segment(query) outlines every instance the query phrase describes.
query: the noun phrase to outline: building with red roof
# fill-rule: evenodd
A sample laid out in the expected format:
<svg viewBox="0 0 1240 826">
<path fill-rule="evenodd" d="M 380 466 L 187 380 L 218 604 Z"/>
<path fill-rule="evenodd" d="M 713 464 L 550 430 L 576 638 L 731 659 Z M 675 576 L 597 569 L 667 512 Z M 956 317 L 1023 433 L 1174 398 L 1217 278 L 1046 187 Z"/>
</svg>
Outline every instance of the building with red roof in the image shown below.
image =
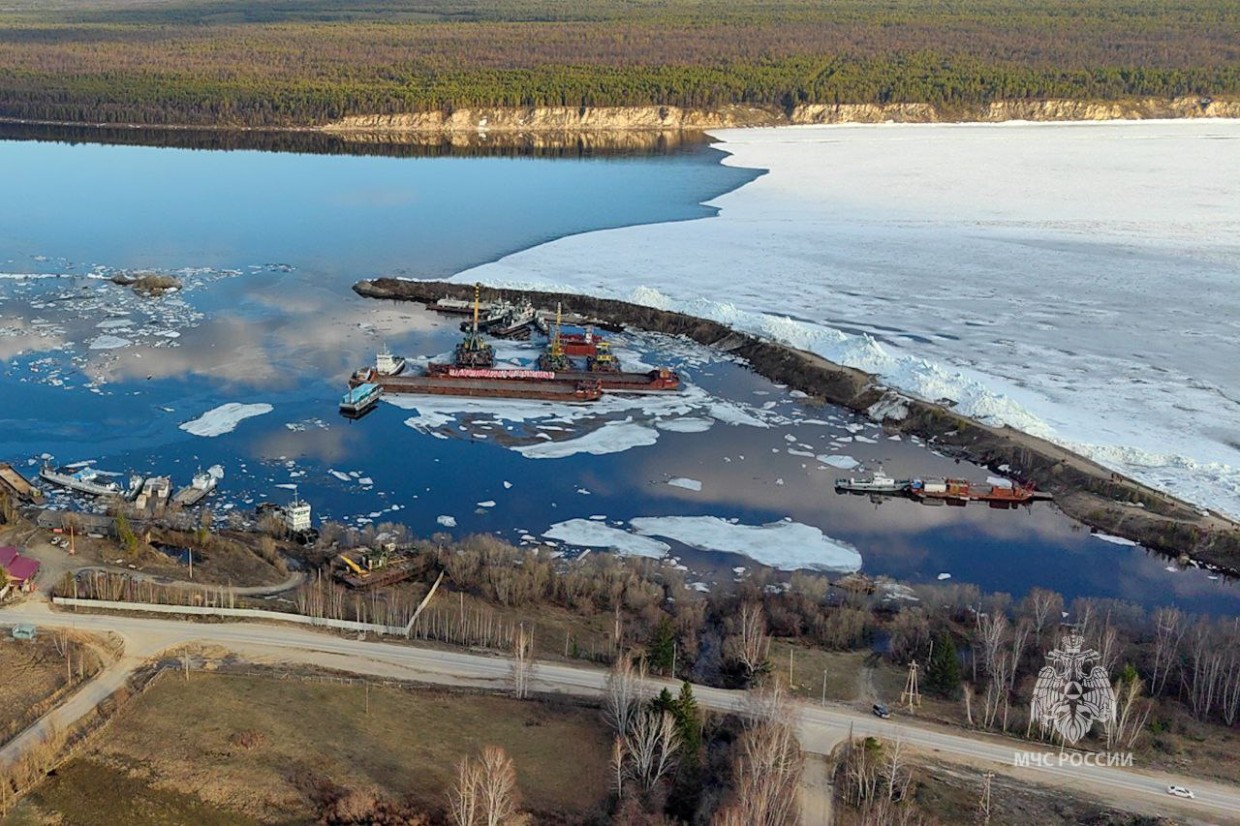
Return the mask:
<svg viewBox="0 0 1240 826">
<path fill-rule="evenodd" d="M 0 586 L 7 585 L 25 591 L 34 590 L 34 580 L 40 568 L 40 563 L 36 560 L 21 555 L 15 547 L 0 547 L 0 567 L 3 571 L 7 581 Z"/>
</svg>

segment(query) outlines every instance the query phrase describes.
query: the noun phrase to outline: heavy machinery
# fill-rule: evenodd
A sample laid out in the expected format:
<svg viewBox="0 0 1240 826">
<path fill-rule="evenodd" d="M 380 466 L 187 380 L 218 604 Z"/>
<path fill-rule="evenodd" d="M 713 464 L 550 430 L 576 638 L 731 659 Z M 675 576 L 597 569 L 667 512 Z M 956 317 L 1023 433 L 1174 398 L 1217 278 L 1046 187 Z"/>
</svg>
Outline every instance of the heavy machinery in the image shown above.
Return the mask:
<svg viewBox="0 0 1240 826">
<path fill-rule="evenodd" d="M 376 549 L 363 550 L 357 560 L 344 553 L 337 554 L 337 558 L 344 562 L 347 570 L 337 570 L 335 576 L 342 583 L 353 588 L 368 588 L 393 584 L 408 578 L 413 575 L 416 564 L 415 560 L 397 551 L 394 547 L 386 546 Z"/>
</svg>

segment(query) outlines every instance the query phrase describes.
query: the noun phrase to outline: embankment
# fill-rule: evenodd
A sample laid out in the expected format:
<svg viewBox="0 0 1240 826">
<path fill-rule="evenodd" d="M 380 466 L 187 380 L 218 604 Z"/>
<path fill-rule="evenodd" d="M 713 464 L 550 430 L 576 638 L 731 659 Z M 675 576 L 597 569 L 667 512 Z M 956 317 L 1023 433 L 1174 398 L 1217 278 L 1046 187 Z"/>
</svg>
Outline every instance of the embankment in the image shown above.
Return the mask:
<svg viewBox="0 0 1240 826">
<path fill-rule="evenodd" d="M 1057 445 L 1010 428 L 990 426 L 955 413 L 948 407 L 894 392 L 870 374 L 826 361 L 817 355 L 736 331 L 714 321 L 620 301 L 572 294 L 524 292 L 538 307 L 561 304 L 566 312 L 592 316 L 606 322 L 688 338 L 744 358 L 755 371 L 773 381 L 808 394 L 817 399 L 877 417 L 886 409 L 885 426 L 895 431 L 920 436 L 944 452 L 991 469 L 1032 483 L 1054 495 L 1057 505 L 1070 516 L 1095 529 L 1125 538 L 1176 557 L 1184 555 L 1235 574 L 1240 572 L 1240 526 L 1215 514 L 1203 514 L 1194 506 L 1115 473 Z M 357 282 L 354 291 L 370 298 L 432 302 L 444 297 L 472 299 L 472 285 L 384 278 Z"/>
<path fill-rule="evenodd" d="M 547 133 L 560 136 L 612 132 L 692 132 L 733 127 L 885 122 L 922 123 L 1030 121 L 1096 121 L 1126 119 L 1211 118 L 1240 117 L 1240 100 L 1183 97 L 1174 99 L 1142 98 L 1113 101 L 1061 100 L 996 101 L 981 106 L 945 108 L 923 103 L 861 104 L 805 104 L 788 110 L 734 105 L 710 109 L 688 109 L 672 106 L 461 108 L 450 112 L 432 111 L 390 115 L 351 116 L 323 125 L 324 131 L 362 140 L 376 140 L 362 136 L 401 133 Z"/>
</svg>

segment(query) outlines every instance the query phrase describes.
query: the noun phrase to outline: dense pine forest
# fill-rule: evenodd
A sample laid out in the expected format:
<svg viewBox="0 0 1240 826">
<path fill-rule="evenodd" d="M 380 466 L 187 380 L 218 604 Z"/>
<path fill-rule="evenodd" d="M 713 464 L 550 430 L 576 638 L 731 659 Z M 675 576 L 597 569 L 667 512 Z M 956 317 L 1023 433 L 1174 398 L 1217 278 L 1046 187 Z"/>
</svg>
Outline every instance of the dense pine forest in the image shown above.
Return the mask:
<svg viewBox="0 0 1240 826">
<path fill-rule="evenodd" d="M 1225 96 L 1240 95 L 1240 5 L 1232 0 L 635 0 L 342 0 L 168 0 L 86 0 L 80 3 L 17 1 L 0 9 L 0 117 L 88 123 L 290 126 L 321 124 L 351 114 L 386 114 L 483 106 L 673 105 L 701 109 L 736 103 L 787 111 L 800 103 L 931 103 L 950 113 L 998 100 L 1082 99 L 1110 100 L 1134 97 Z"/>
</svg>

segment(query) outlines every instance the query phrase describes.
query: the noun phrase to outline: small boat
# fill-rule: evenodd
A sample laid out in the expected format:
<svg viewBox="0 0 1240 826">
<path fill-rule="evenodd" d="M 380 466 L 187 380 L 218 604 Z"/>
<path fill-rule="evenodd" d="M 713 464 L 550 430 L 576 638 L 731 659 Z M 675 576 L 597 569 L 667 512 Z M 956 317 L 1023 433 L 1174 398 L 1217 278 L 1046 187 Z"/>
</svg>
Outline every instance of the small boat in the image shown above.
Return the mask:
<svg viewBox="0 0 1240 826">
<path fill-rule="evenodd" d="M 353 415 L 359 415 L 377 403 L 382 396 L 383 390 L 379 384 L 366 382 L 350 388 L 341 399 L 339 408 L 342 413 Z"/>
<path fill-rule="evenodd" d="M 898 480 L 888 476 L 880 469 L 867 478 L 861 477 L 837 478 L 835 482 L 836 491 L 842 493 L 859 493 L 900 494 L 907 493 L 912 485 L 912 480 Z"/>
<path fill-rule="evenodd" d="M 398 375 L 403 372 L 406 366 L 405 358 L 393 355 L 385 345 L 384 349 L 377 354 L 376 359 L 376 371 L 382 375 Z"/>
</svg>

